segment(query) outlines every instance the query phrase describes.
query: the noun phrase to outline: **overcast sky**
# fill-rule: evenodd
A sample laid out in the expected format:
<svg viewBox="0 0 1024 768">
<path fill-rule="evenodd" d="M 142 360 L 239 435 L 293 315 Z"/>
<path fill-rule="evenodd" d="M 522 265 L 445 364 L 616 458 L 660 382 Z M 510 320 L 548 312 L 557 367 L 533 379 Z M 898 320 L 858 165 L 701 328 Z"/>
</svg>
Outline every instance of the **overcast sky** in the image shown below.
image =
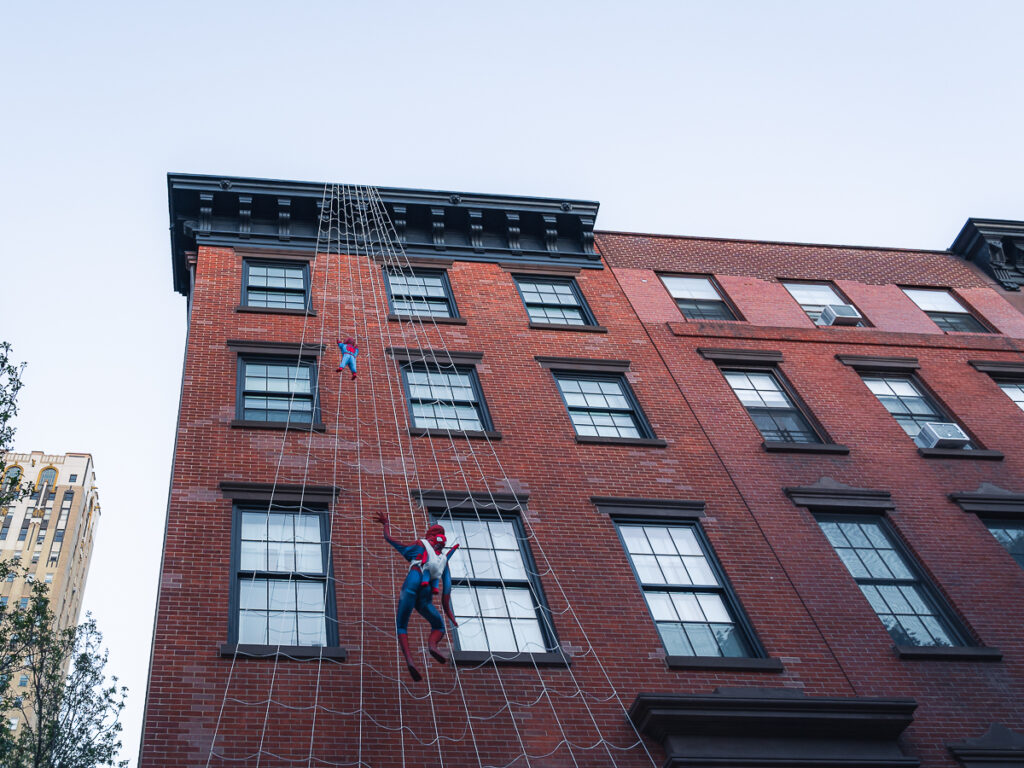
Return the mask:
<svg viewBox="0 0 1024 768">
<path fill-rule="evenodd" d="M 13 342 L 16 358 L 28 361 L 16 442 L 17 451 L 90 452 L 95 456 L 103 512 L 84 604 L 97 618 L 111 650 L 110 667 L 132 690 L 124 721 L 124 757 L 137 757 L 185 333 L 185 300 L 172 290 L 165 176 L 168 171 L 593 199 L 601 202 L 598 229 L 945 249 L 968 216 L 1024 218 L 1021 96 L 1024 62 L 1015 33 L 1024 26 L 1024 2 L 851 2 L 469 2 L 350 3 L 204 2 L 172 3 L 7 3 L 0 22 L 0 338 Z"/>
</svg>

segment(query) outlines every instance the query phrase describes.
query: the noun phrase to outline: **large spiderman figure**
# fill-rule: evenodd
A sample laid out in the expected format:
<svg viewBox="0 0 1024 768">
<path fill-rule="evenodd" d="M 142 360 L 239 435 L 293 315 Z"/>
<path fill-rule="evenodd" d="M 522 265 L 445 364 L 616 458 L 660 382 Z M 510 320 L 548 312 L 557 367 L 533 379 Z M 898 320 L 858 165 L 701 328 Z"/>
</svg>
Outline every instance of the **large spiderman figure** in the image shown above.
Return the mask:
<svg viewBox="0 0 1024 768">
<path fill-rule="evenodd" d="M 411 544 L 402 544 L 391 537 L 389 516 L 383 512 L 377 512 L 376 519 L 382 526 L 385 540 L 399 552 L 411 565 L 402 587 L 398 604 L 396 621 L 398 641 L 410 675 L 415 682 L 423 678 L 415 664 L 410 652 L 407 634 L 409 619 L 414 608 L 430 623 L 432 631 L 429 636 L 428 651 L 438 661 L 445 664 L 448 659 L 440 650 L 439 644 L 445 633 L 445 622 L 433 603 L 433 595 L 440 592 L 444 612 L 454 627 L 458 625 L 451 608 L 451 578 L 448 566 L 448 561 L 460 545 L 454 545 L 445 556 L 441 554 L 446 542 L 444 527 L 434 524 L 428 529 L 424 538 Z"/>
</svg>

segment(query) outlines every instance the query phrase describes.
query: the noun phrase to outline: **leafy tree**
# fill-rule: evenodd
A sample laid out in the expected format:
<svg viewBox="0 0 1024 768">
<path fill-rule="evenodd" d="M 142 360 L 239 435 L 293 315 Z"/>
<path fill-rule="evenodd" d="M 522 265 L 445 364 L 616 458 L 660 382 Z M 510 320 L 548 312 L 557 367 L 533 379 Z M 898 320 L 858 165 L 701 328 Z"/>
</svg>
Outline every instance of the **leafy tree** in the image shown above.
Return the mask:
<svg viewBox="0 0 1024 768">
<path fill-rule="evenodd" d="M 0 709 L 20 713 L 18 730 L 14 732 L 0 726 L 0 764 L 6 768 L 93 768 L 97 766 L 127 766 L 127 761 L 114 761 L 121 747 L 119 716 L 124 707 L 127 688 L 118 686 L 116 676 L 108 682 L 103 671 L 109 655 L 101 648 L 102 638 L 91 615 L 79 626 L 65 629 L 56 628 L 45 585 L 35 582 L 26 608 L 11 606 L 0 607 L 0 687 Z M 0 562 L 0 573 L 5 579 L 12 566 Z"/>
<path fill-rule="evenodd" d="M 11 361 L 11 346 L 9 342 L 0 342 L 0 507 L 6 507 L 21 496 L 21 483 L 8 483 L 3 481 L 6 471 L 4 455 L 11 449 L 15 432 L 12 421 L 17 412 L 17 397 L 22 385 L 22 374 L 25 363 L 17 364 Z"/>
</svg>

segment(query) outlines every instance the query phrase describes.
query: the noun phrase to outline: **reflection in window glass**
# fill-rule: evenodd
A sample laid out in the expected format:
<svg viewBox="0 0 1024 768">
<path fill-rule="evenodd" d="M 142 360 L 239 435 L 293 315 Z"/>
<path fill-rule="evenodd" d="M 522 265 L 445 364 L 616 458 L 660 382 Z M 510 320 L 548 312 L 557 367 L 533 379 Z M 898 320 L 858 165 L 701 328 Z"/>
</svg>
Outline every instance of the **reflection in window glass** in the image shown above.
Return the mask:
<svg viewBox="0 0 1024 768">
<path fill-rule="evenodd" d="M 623 377 L 588 377 L 557 373 L 556 379 L 577 435 L 632 438 L 649 437 L 648 432 L 638 413 L 632 397 L 628 392 Z"/>
<path fill-rule="evenodd" d="M 822 442 L 804 414 L 796 406 L 772 370 L 753 371 L 723 370 L 724 376 L 766 441 L 798 443 L 818 443 Z"/>
<path fill-rule="evenodd" d="M 313 364 L 305 362 L 291 363 L 256 360 L 242 362 L 242 419 L 250 421 L 312 423 L 314 415 L 314 379 Z"/>
<path fill-rule="evenodd" d="M 688 319 L 735 320 L 735 315 L 719 293 L 711 278 L 698 276 L 690 277 L 662 276 L 662 280 L 683 315 Z"/>
<path fill-rule="evenodd" d="M 919 289 L 903 288 L 905 294 L 921 309 L 943 330 L 948 331 L 971 332 L 988 332 L 987 328 L 980 322 L 947 290 L 935 289 Z"/>
<path fill-rule="evenodd" d="M 413 428 L 445 429 L 455 431 L 481 431 L 486 429 L 484 415 L 475 385 L 476 372 L 469 368 L 463 369 L 450 366 L 416 365 L 403 368 L 409 396 Z"/>
<path fill-rule="evenodd" d="M 1007 520 L 990 520 L 985 522 L 989 530 L 999 543 L 1003 545 L 1020 566 L 1024 568 L 1024 522 Z"/>
</svg>

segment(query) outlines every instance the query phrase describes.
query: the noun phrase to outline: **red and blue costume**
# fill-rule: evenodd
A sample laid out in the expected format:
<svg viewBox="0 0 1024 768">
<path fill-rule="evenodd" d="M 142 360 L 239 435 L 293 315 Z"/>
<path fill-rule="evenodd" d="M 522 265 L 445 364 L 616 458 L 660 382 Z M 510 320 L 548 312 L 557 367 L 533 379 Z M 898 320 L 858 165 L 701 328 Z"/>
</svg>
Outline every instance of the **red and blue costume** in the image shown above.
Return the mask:
<svg viewBox="0 0 1024 768">
<path fill-rule="evenodd" d="M 356 379 L 356 358 L 359 354 L 359 350 L 353 338 L 349 337 L 343 341 L 339 340 L 337 343 L 342 354 L 341 362 L 337 369 L 341 373 L 347 366 L 351 371 L 351 378 Z"/>
<path fill-rule="evenodd" d="M 448 661 L 441 651 L 439 644 L 445 633 L 445 622 L 433 603 L 433 595 L 440 593 L 444 613 L 453 626 L 458 626 L 451 607 L 451 591 L 452 585 L 448 561 L 458 548 L 458 544 L 452 547 L 445 556 L 441 554 L 446 542 L 444 527 L 434 524 L 428 529 L 424 538 L 411 544 L 404 544 L 393 539 L 390 533 L 389 516 L 379 512 L 376 519 L 382 525 L 385 540 L 410 563 L 410 569 L 401 588 L 397 611 L 396 622 L 398 640 L 411 677 L 418 682 L 422 677 L 412 658 L 408 643 L 408 622 L 414 609 L 430 623 L 431 629 L 428 647 L 430 654 L 442 664 Z"/>
</svg>

